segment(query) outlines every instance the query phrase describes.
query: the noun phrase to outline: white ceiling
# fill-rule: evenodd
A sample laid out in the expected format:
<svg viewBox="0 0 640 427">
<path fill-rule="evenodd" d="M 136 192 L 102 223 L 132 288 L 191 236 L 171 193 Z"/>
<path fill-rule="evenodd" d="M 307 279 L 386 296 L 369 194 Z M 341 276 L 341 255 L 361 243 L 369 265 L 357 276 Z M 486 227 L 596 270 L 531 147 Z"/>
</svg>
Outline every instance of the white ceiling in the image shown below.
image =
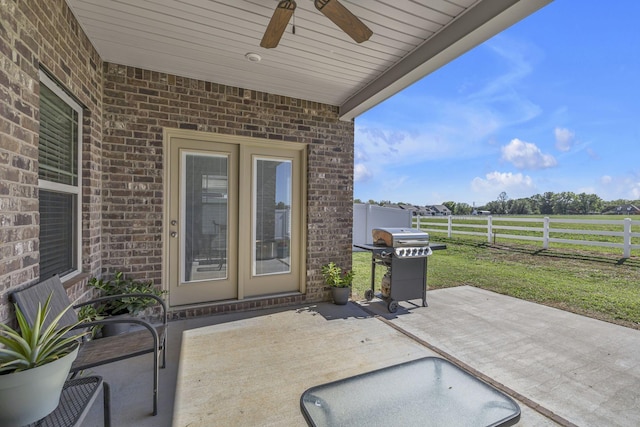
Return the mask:
<svg viewBox="0 0 640 427">
<path fill-rule="evenodd" d="M 194 78 L 213 82 L 339 106 L 342 120 L 351 119 L 552 1 L 548 0 L 339 0 L 342 4 L 363 21 L 375 34 L 367 41 L 358 45 L 313 6 L 313 0 L 298 0 L 295 15 L 276 49 L 260 48 L 260 40 L 277 4 L 278 0 L 66 0 L 104 61 Z M 250 62 L 244 56 L 251 51 L 262 56 L 261 62 Z M 295 35 L 291 30 L 295 20 Z"/>
</svg>

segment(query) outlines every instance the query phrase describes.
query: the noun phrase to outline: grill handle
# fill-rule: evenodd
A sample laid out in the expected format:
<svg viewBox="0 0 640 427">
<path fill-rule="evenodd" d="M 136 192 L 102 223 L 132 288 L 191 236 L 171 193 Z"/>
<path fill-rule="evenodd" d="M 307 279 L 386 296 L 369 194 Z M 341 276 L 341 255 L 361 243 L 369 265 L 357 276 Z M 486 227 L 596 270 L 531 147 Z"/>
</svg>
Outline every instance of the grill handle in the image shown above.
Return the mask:
<svg viewBox="0 0 640 427">
<path fill-rule="evenodd" d="M 427 240 L 427 245 L 425 245 L 425 240 L 411 240 L 397 239 L 395 242 L 394 240 L 395 246 L 425 246 L 429 245 Z"/>
</svg>

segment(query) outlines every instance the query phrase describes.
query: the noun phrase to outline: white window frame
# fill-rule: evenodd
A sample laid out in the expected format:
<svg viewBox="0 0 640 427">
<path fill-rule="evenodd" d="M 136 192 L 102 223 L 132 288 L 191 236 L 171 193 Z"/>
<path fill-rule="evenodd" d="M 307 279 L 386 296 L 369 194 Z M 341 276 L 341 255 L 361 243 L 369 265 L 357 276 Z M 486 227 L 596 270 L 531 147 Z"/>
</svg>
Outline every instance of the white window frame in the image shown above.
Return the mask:
<svg viewBox="0 0 640 427">
<path fill-rule="evenodd" d="M 57 96 L 78 113 L 77 146 L 77 186 L 69 185 L 51 182 L 46 180 L 38 179 L 38 185 L 39 189 L 46 190 L 76 195 L 76 222 L 75 226 L 76 236 L 75 247 L 76 257 L 76 270 L 61 276 L 61 280 L 67 280 L 79 274 L 82 269 L 82 140 L 83 134 L 82 130 L 83 116 L 83 112 L 82 107 L 42 70 L 39 71 L 40 84 L 43 84 Z"/>
</svg>

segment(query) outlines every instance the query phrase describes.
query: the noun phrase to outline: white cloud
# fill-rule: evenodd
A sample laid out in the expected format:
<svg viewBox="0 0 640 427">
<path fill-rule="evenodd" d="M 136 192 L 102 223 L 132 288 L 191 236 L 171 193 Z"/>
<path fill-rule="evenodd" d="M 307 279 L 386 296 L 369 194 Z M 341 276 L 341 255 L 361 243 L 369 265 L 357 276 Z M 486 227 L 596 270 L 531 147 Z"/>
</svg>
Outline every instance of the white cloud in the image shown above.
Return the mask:
<svg viewBox="0 0 640 427">
<path fill-rule="evenodd" d="M 489 111 L 462 105 L 449 104 L 445 101 L 425 100 L 423 108 L 427 110 L 438 111 L 439 120 L 424 120 L 417 131 L 414 123 L 408 125 L 387 123 L 368 122 L 364 119 L 356 119 L 355 134 L 355 160 L 369 164 L 372 168 L 387 164 L 414 164 L 430 161 L 446 159 L 457 159 L 462 156 L 467 158 L 482 155 L 487 148 L 481 143 L 503 125 L 503 120 Z"/>
<path fill-rule="evenodd" d="M 502 147 L 502 159 L 512 163 L 517 169 L 529 169 L 531 170 L 544 169 L 556 166 L 558 161 L 551 155 L 542 153 L 542 152 L 535 144 L 522 141 L 516 138 L 514 139 L 507 145 Z"/>
<path fill-rule="evenodd" d="M 598 190 L 593 192 L 605 200 L 627 199 L 632 200 L 640 199 L 640 170 L 636 172 L 622 175 L 604 175 L 599 178 L 599 185 L 597 189 Z"/>
<path fill-rule="evenodd" d="M 632 200 L 640 199 L 640 179 L 637 173 L 633 176 L 628 177 L 624 180 L 625 182 L 624 187 L 628 188 L 627 194 L 622 198 L 634 199 Z"/>
<path fill-rule="evenodd" d="M 473 191 L 477 193 L 485 194 L 495 193 L 497 195 L 503 191 L 520 194 L 522 193 L 527 194 L 536 188 L 531 177 L 520 173 L 502 172 L 496 171 L 486 174 L 485 178 L 476 177 L 472 180 L 471 185 Z M 515 197 L 519 196 L 511 196 Z"/>
<path fill-rule="evenodd" d="M 477 94 L 481 96 L 494 96 L 498 93 L 501 97 L 508 96 L 515 96 L 515 91 L 511 90 L 534 72 L 532 61 L 533 63 L 540 52 L 533 45 L 527 44 L 521 42 L 503 35 L 498 35 L 484 45 L 500 60 L 504 61 L 504 66 L 505 72 L 492 78 Z"/>
<path fill-rule="evenodd" d="M 556 127 L 554 132 L 556 141 L 555 145 L 558 150 L 565 152 L 570 151 L 575 143 L 575 133 L 565 128 Z"/>
<path fill-rule="evenodd" d="M 365 181 L 369 179 L 373 176 L 372 172 L 368 170 L 366 165 L 362 163 L 358 163 L 354 165 L 354 181 L 356 182 Z"/>
</svg>

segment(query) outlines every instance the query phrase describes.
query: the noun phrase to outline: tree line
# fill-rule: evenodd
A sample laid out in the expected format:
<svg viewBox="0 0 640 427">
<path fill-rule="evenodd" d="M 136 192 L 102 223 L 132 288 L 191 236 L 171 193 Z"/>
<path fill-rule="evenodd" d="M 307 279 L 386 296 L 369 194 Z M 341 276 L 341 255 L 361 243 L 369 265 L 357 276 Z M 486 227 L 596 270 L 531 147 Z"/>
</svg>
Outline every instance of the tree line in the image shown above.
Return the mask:
<svg viewBox="0 0 640 427">
<path fill-rule="evenodd" d="M 525 198 L 511 199 L 506 192 L 501 192 L 495 201 L 489 202 L 483 206 L 475 207 L 463 202 L 447 201 L 440 203 L 445 206 L 455 215 L 470 215 L 475 210 L 489 211 L 493 214 L 528 215 L 560 215 L 599 214 L 614 211 L 618 206 L 627 205 L 640 206 L 640 200 L 629 200 L 621 199 L 609 201 L 605 201 L 596 194 L 565 192 L 546 192 Z M 369 199 L 368 203 L 381 205 L 392 204 L 387 200 L 376 202 Z M 354 203 L 362 203 L 357 198 Z M 412 204 L 400 202 L 400 204 Z"/>
</svg>

